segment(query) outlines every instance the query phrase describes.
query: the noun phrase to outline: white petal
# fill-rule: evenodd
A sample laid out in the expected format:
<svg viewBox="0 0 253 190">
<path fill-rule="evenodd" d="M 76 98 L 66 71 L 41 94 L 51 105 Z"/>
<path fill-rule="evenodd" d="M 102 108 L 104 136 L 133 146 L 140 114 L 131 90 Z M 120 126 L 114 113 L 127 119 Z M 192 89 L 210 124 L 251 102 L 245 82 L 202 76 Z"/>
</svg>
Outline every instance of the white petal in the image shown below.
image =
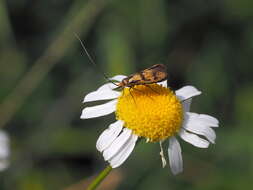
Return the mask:
<svg viewBox="0 0 253 190">
<path fill-rule="evenodd" d="M 121 93 L 117 91 L 109 90 L 109 89 L 107 90 L 102 90 L 94 91 L 86 95 L 83 101 L 83 103 L 88 102 L 102 100 L 106 100 L 118 98 Z"/>
<path fill-rule="evenodd" d="M 169 140 L 169 146 L 168 151 L 170 167 L 173 174 L 175 175 L 182 172 L 183 170 L 183 162 L 182 157 L 180 144 L 179 143 L 175 137 L 171 137 Z"/>
<path fill-rule="evenodd" d="M 167 87 L 167 80 L 164 81 L 156 83 L 164 87 Z"/>
<path fill-rule="evenodd" d="M 102 116 L 107 115 L 115 111 L 116 109 L 117 100 L 113 100 L 109 102 L 107 102 L 107 103 L 95 106 L 89 107 L 84 108 L 81 115 L 81 119 L 85 119 L 98 117 Z"/>
<path fill-rule="evenodd" d="M 213 129 L 209 127 L 205 126 L 201 126 L 188 124 L 189 125 L 184 126 L 184 130 L 185 129 L 193 133 L 197 133 L 196 134 L 205 136 L 210 142 L 214 144 L 215 143 L 216 135 Z"/>
<path fill-rule="evenodd" d="M 107 83 L 103 85 L 97 89 L 97 91 L 102 90 L 111 90 L 117 88 L 118 86 L 112 83 Z"/>
<path fill-rule="evenodd" d="M 128 77 L 124 75 L 117 75 L 109 79 L 112 80 L 113 80 L 121 82 L 124 78 Z"/>
<path fill-rule="evenodd" d="M 123 121 L 118 120 L 110 125 L 109 128 L 104 131 L 99 137 L 97 141 L 96 146 L 97 150 L 101 152 L 107 148 L 107 147 L 111 145 L 111 144 L 116 138 L 122 130 L 123 126 Z"/>
<path fill-rule="evenodd" d="M 10 154 L 9 141 L 9 136 L 4 131 L 0 130 L 0 162 L 2 159 L 6 159 Z"/>
<path fill-rule="evenodd" d="M 190 110 L 190 109 L 192 98 L 188 99 L 182 102 L 184 112 L 189 112 Z"/>
<path fill-rule="evenodd" d="M 207 140 L 203 139 L 198 136 L 197 135 L 186 132 L 184 129 L 180 129 L 182 130 L 179 133 L 180 137 L 185 141 L 197 147 L 202 148 L 207 148 L 209 146 L 209 142 Z"/>
<path fill-rule="evenodd" d="M 199 114 L 191 112 L 189 112 L 185 114 L 185 117 L 188 118 L 194 119 L 198 118 L 197 119 L 202 125 L 206 125 L 212 127 L 218 127 L 219 123 L 219 121 L 215 118 L 209 115 L 203 114 Z"/>
<path fill-rule="evenodd" d="M 1 160 L 1 159 L 6 158 L 10 155 L 9 145 L 5 144 L 1 144 L 0 147 L 0 162 Z"/>
<path fill-rule="evenodd" d="M 201 93 L 201 91 L 197 90 L 195 87 L 191 86 L 185 86 L 181 88 L 175 92 L 178 98 L 182 101 L 183 101 L 190 98 L 194 96 L 200 95 Z"/>
<path fill-rule="evenodd" d="M 215 118 L 209 115 L 204 114 L 200 114 L 199 117 L 202 121 L 203 122 L 210 126 L 211 127 L 218 127 L 219 125 L 219 121 Z"/>
<path fill-rule="evenodd" d="M 191 113 L 187 112 L 185 116 L 184 125 L 183 123 L 183 128 L 184 128 L 189 131 L 197 134 L 205 136 L 211 143 L 215 143 L 216 135 L 213 129 L 209 127 L 206 123 L 202 121 L 198 114 Z"/>
<path fill-rule="evenodd" d="M 116 138 L 108 148 L 104 150 L 103 154 L 104 158 L 106 161 L 110 159 L 116 155 L 124 146 L 126 142 L 130 139 L 132 131 L 126 128 L 124 128 L 123 132 Z"/>
<path fill-rule="evenodd" d="M 0 130 L 0 142 L 4 142 L 8 143 L 9 141 L 9 137 L 7 133 L 2 130 Z"/>
<path fill-rule="evenodd" d="M 2 171 L 8 168 L 9 164 L 9 160 L 7 159 L 1 159 L 0 162 L 0 171 Z"/>
<path fill-rule="evenodd" d="M 136 142 L 138 138 L 138 136 L 134 134 L 132 134 L 130 138 L 124 146 L 114 157 L 109 160 L 109 162 L 113 169 L 114 168 L 119 167 L 129 156 L 133 150 L 135 146 Z"/>
</svg>

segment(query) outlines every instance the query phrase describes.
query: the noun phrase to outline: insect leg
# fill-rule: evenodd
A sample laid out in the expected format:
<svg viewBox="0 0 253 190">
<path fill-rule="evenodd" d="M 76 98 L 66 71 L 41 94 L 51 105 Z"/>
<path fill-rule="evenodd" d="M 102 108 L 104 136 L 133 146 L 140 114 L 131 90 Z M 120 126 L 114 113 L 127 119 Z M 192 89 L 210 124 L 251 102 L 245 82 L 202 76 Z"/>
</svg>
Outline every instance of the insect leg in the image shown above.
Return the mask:
<svg viewBox="0 0 253 190">
<path fill-rule="evenodd" d="M 133 95 L 132 96 L 131 89 L 134 87 L 130 87 L 129 92 L 134 101 L 135 105 L 137 106 L 136 102 Z"/>
<path fill-rule="evenodd" d="M 150 85 L 149 87 L 149 84 L 144 85 L 149 88 L 154 92 L 158 94 L 160 94 L 158 92 L 154 90 Z"/>
<path fill-rule="evenodd" d="M 131 89 L 133 89 L 141 93 L 145 93 L 141 91 L 142 90 L 137 89 L 132 86 Z M 150 99 L 154 101 L 154 99 L 149 96 L 148 96 Z"/>
</svg>

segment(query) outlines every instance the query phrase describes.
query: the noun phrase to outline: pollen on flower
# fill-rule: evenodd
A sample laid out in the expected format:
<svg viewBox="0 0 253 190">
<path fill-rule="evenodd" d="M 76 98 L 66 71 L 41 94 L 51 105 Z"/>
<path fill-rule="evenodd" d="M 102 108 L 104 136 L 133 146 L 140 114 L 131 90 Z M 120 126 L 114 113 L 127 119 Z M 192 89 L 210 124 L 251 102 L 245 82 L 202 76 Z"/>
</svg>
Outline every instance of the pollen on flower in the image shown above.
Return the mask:
<svg viewBox="0 0 253 190">
<path fill-rule="evenodd" d="M 176 96 L 173 91 L 168 88 L 163 87 L 157 84 L 150 84 L 148 85 L 137 85 L 132 88 L 124 88 L 120 97 L 119 97 L 116 109 L 116 116 L 118 120 L 124 121 L 124 126 L 132 130 L 133 130 L 134 134 L 138 135 L 139 137 L 143 137 L 149 140 L 149 142 L 153 142 L 160 141 L 172 136 L 179 131 L 182 123 L 183 114 L 182 105 Z"/>
</svg>

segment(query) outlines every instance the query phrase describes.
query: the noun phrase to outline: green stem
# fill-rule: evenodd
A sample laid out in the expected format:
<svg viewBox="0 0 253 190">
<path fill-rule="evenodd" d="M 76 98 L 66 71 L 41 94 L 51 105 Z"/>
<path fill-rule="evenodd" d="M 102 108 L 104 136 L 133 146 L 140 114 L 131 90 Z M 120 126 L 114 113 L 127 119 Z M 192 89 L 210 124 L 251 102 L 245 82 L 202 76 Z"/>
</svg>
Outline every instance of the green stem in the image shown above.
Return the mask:
<svg viewBox="0 0 253 190">
<path fill-rule="evenodd" d="M 92 182 L 87 188 L 86 190 L 92 190 L 96 189 L 97 186 L 104 180 L 107 175 L 111 172 L 112 168 L 109 164 L 104 170 L 100 172 L 100 173 Z"/>
</svg>

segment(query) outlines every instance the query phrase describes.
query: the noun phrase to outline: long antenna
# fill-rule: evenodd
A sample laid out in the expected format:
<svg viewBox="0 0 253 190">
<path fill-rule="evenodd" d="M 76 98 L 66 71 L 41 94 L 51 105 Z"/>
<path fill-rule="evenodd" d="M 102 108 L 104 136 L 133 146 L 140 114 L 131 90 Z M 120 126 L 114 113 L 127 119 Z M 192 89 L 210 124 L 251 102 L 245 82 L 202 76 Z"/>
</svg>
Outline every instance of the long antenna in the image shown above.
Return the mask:
<svg viewBox="0 0 253 190">
<path fill-rule="evenodd" d="M 120 86 L 111 80 L 110 79 L 107 75 L 103 72 L 102 71 L 95 62 L 88 52 L 83 42 L 80 38 L 75 32 L 74 34 L 79 41 L 87 56 L 91 63 L 98 68 L 99 68 L 99 70 L 103 75 L 105 79 L 109 82 L 113 83 L 114 85 L 118 86 Z"/>
</svg>

